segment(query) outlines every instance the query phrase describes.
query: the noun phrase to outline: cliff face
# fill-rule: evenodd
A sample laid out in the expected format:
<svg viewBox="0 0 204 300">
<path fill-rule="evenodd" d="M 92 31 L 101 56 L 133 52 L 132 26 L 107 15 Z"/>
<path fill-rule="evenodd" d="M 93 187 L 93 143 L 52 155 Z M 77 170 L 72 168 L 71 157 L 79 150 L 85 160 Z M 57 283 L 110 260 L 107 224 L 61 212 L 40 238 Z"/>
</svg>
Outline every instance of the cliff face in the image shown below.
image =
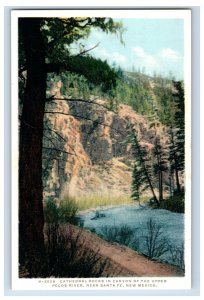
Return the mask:
<svg viewBox="0 0 204 300">
<path fill-rule="evenodd" d="M 142 144 L 150 150 L 152 149 L 152 138 L 153 132 L 149 127 L 147 119 L 134 112 L 130 106 L 124 105 L 119 105 L 117 113 L 110 111 L 106 108 L 107 102 L 103 99 L 98 99 L 90 103 L 85 103 L 81 101 L 67 101 L 60 95 L 61 82 L 54 83 L 48 96 L 54 96 L 58 100 L 51 101 L 46 104 L 44 145 L 43 155 L 44 185 L 44 198 L 50 197 L 57 198 L 62 197 L 67 194 L 76 196 L 87 195 L 95 193 L 109 195 L 131 195 L 132 167 L 133 158 L 131 152 L 131 145 L 126 142 L 129 130 L 128 123 L 134 124 Z"/>
</svg>

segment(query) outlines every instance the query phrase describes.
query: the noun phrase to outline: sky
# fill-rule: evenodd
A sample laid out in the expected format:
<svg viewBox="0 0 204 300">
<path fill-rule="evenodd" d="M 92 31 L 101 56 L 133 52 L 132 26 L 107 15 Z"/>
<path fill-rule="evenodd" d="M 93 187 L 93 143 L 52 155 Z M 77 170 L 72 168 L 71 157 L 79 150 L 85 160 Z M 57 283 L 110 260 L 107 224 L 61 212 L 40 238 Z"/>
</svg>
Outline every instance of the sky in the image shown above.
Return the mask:
<svg viewBox="0 0 204 300">
<path fill-rule="evenodd" d="M 123 38 L 125 45 L 121 44 L 120 40 L 116 35 L 104 33 L 98 29 L 92 29 L 92 31 L 86 42 L 86 47 L 92 47 L 98 43 L 100 43 L 97 47 L 90 52 L 91 55 L 106 60 L 111 64 L 115 63 L 115 64 L 128 71 L 138 70 L 139 69 L 149 75 L 156 73 L 167 77 L 170 73 L 178 80 L 183 80 L 183 67 L 184 45 L 184 25 L 182 19 L 134 19 L 128 18 L 130 19 L 121 19 L 126 30 L 123 34 Z"/>
</svg>

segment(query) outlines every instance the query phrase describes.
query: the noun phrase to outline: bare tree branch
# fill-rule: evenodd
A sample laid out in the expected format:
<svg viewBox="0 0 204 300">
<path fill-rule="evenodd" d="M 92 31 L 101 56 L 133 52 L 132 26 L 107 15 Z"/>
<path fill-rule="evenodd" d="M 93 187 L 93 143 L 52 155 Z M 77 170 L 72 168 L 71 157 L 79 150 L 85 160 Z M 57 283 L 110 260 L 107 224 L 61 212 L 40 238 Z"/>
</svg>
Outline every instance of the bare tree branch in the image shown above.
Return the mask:
<svg viewBox="0 0 204 300">
<path fill-rule="evenodd" d="M 66 142 L 71 149 L 75 154 L 78 159 L 79 159 L 79 158 L 74 148 L 74 147 L 71 146 L 65 138 L 61 136 L 58 132 L 54 130 L 49 128 L 45 128 L 45 130 L 47 130 L 53 132 L 65 142 Z"/>
<path fill-rule="evenodd" d="M 68 154 L 72 155 L 76 155 L 74 154 L 60 149 L 55 148 L 51 148 L 43 146 L 42 148 L 44 149 L 56 151 Z"/>
<path fill-rule="evenodd" d="M 50 128 L 46 128 L 48 127 L 44 128 L 44 130 L 50 131 L 53 132 L 65 142 L 67 142 L 67 140 L 63 137 L 56 131 Z"/>
<path fill-rule="evenodd" d="M 52 139 L 45 135 L 42 135 L 49 140 L 51 142 L 55 149 L 57 149 L 57 147 L 53 141 L 52 140 Z M 69 144 L 68 145 L 74 153 L 71 155 L 74 155 L 75 154 L 78 159 L 78 154 L 77 156 L 76 152 L 73 147 Z"/>
<path fill-rule="evenodd" d="M 92 50 L 98 47 L 100 43 L 99 41 L 96 45 L 91 48 L 87 49 L 83 51 L 82 51 L 76 55 L 74 56 L 79 56 L 91 51 Z M 71 57 L 72 57 L 72 56 L 71 55 Z"/>
<path fill-rule="evenodd" d="M 99 97 L 95 98 L 94 100 L 89 100 L 77 98 L 50 98 L 46 99 L 49 101 L 47 102 L 56 101 L 60 101 L 75 102 L 81 102 L 89 104 L 94 104 L 102 107 L 112 112 L 115 112 L 108 107 L 107 106 L 100 103 L 95 102 L 95 100 L 99 99 L 97 98 Z"/>
<path fill-rule="evenodd" d="M 49 140 L 56 149 L 56 145 L 55 144 L 52 140 L 52 139 L 45 135 L 42 135 Z"/>
<path fill-rule="evenodd" d="M 95 124 L 105 126 L 111 128 L 111 129 L 125 137 L 126 137 L 126 135 L 118 130 L 112 126 L 108 124 L 95 120 L 93 120 L 89 118 L 78 115 L 61 112 L 51 111 L 46 111 L 43 113 L 48 114 L 60 114 L 68 116 L 72 116 L 79 119 L 82 119 L 94 122 Z"/>
</svg>

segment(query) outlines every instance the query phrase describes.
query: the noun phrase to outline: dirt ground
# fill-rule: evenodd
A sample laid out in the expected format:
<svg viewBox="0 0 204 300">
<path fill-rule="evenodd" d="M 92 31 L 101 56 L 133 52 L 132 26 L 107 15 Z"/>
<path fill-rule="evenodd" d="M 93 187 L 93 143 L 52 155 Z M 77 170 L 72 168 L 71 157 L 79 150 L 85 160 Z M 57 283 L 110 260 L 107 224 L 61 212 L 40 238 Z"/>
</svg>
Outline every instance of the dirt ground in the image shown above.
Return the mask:
<svg viewBox="0 0 204 300">
<path fill-rule="evenodd" d="M 184 276 L 183 272 L 178 268 L 174 266 L 156 261 L 151 260 L 125 246 L 122 246 L 115 243 L 111 243 L 104 240 L 89 231 L 84 229 L 82 233 L 87 248 L 94 251 L 97 251 L 101 257 L 107 259 L 109 263 L 104 270 L 104 276 L 114 277 L 115 276 L 119 276 L 123 277 L 128 276 L 163 277 L 167 277 Z M 77 231 L 80 230 L 76 227 L 72 228 Z"/>
</svg>

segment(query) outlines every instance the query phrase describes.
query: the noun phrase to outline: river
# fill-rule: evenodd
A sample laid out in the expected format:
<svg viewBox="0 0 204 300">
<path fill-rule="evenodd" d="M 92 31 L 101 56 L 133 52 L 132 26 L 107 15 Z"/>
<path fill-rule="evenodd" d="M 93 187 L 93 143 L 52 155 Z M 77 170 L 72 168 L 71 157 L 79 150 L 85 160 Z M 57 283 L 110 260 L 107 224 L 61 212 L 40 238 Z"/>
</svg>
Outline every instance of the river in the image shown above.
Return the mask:
<svg viewBox="0 0 204 300">
<path fill-rule="evenodd" d="M 83 222 L 83 226 L 95 232 L 107 240 L 117 242 L 125 245 L 135 250 L 148 256 L 152 256 L 152 258 L 167 262 L 178 266 L 184 269 L 184 251 L 183 247 L 184 241 L 184 214 L 171 212 L 163 209 L 153 209 L 146 207 L 141 207 L 136 204 L 134 205 L 128 205 L 88 212 L 79 216 Z"/>
</svg>

